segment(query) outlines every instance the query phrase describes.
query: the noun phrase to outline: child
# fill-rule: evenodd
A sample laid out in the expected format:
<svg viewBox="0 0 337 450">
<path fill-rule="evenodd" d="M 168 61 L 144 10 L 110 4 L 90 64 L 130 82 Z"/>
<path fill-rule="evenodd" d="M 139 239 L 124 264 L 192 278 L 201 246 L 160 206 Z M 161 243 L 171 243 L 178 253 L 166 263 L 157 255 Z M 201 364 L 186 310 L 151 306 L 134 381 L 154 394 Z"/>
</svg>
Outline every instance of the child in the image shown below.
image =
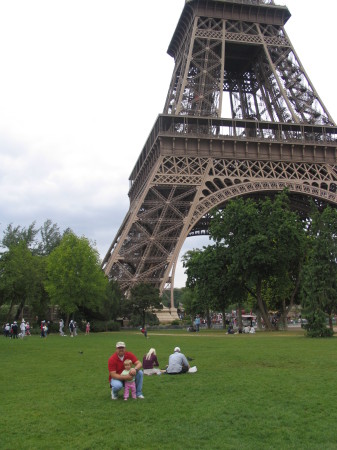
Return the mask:
<svg viewBox="0 0 337 450">
<path fill-rule="evenodd" d="M 129 389 L 131 389 L 132 397 L 134 399 L 136 399 L 136 390 L 135 377 L 133 377 L 133 379 L 129 381 L 125 381 L 124 384 L 124 398 L 125 402 L 128 399 L 129 395 Z M 126 376 L 124 375 L 128 375 L 132 366 L 132 361 L 128 359 L 127 358 L 124 362 L 124 369 L 121 375 Z"/>
<path fill-rule="evenodd" d="M 145 337 L 146 339 L 147 337 L 147 329 L 145 325 L 144 327 L 140 329 L 142 333 Z"/>
</svg>

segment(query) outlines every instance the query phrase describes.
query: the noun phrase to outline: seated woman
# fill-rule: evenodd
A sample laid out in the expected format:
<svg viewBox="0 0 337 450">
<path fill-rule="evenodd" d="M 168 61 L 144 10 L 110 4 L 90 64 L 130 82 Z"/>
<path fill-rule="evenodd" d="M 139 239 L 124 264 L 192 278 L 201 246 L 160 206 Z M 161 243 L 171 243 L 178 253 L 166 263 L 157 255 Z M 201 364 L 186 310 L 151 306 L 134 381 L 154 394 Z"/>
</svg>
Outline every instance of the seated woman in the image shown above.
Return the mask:
<svg viewBox="0 0 337 450">
<path fill-rule="evenodd" d="M 144 375 L 151 375 L 155 374 L 159 375 L 163 372 L 159 369 L 154 368 L 154 366 L 159 367 L 158 358 L 157 360 L 156 351 L 154 348 L 151 348 L 147 354 L 143 356 L 143 369 Z"/>
</svg>

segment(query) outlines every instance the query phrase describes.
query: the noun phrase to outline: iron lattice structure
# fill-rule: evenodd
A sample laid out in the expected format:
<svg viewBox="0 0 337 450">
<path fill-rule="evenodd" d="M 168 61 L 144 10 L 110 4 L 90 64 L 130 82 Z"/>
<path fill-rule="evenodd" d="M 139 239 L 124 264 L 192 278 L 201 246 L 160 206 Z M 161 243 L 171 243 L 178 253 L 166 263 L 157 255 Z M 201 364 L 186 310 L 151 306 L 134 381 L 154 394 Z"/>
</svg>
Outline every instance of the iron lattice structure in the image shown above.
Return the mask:
<svg viewBox="0 0 337 450">
<path fill-rule="evenodd" d="M 167 52 L 175 59 L 175 65 L 163 113 L 159 115 L 130 176 L 130 208 L 103 262 L 104 272 L 119 281 L 121 288 L 126 291 L 138 282 L 149 282 L 162 289 L 174 286 L 175 267 L 183 243 L 188 236 L 208 233 L 210 211 L 215 207 L 222 207 L 229 199 L 245 195 L 271 195 L 286 188 L 298 199 L 311 197 L 337 205 L 337 167 L 336 162 L 337 128 L 304 69 L 283 27 L 291 16 L 287 7 L 277 5 L 271 0 L 187 0 Z"/>
</svg>

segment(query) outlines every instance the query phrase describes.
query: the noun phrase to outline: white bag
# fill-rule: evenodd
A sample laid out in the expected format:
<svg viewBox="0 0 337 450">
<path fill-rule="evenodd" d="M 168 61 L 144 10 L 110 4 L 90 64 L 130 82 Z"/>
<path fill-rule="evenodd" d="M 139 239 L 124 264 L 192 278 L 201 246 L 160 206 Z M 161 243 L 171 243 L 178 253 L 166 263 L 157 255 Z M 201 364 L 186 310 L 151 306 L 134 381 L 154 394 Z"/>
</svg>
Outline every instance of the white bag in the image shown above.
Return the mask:
<svg viewBox="0 0 337 450">
<path fill-rule="evenodd" d="M 188 373 L 196 373 L 197 372 L 197 368 L 198 367 L 194 366 L 189 368 Z"/>
</svg>

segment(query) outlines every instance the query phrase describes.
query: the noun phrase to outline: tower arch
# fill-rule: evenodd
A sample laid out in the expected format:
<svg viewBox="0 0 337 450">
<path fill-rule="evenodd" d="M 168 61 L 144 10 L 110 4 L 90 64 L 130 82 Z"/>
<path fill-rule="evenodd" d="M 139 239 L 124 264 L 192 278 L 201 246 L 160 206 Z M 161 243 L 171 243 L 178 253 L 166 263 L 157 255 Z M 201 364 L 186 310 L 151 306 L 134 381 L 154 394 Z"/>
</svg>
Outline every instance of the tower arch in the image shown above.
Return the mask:
<svg viewBox="0 0 337 450">
<path fill-rule="evenodd" d="M 337 127 L 310 80 L 285 30 L 290 13 L 287 7 L 278 5 L 272 0 L 187 0 L 167 51 L 174 59 L 175 64 L 163 112 L 157 119 L 130 175 L 130 208 L 103 261 L 102 268 L 108 276 L 117 279 L 123 291 L 140 282 L 148 282 L 162 289 L 174 286 L 174 271 L 179 253 L 187 236 L 207 233 L 211 210 L 233 198 L 252 195 L 273 194 L 287 188 L 292 196 L 311 197 L 337 206 Z"/>
</svg>

